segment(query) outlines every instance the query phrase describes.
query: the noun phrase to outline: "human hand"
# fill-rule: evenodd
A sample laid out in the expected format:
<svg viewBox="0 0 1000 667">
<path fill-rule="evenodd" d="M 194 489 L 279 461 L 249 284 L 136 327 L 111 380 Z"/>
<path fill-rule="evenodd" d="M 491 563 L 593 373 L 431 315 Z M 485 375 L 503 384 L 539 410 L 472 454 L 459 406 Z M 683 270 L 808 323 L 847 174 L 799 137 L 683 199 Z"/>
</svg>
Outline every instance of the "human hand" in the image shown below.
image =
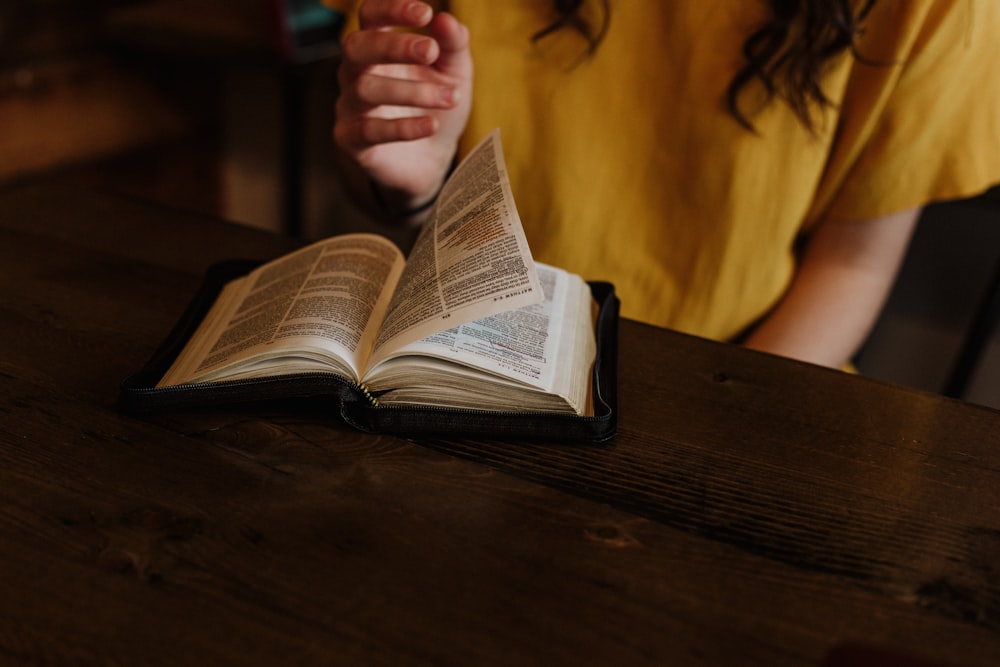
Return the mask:
<svg viewBox="0 0 1000 667">
<path fill-rule="evenodd" d="M 472 66 L 467 28 L 448 13 L 434 14 L 429 4 L 412 0 L 365 0 L 359 11 L 360 29 L 345 37 L 339 75 L 340 92 L 336 106 L 336 119 L 333 132 L 337 145 L 362 168 L 394 209 L 403 210 L 419 206 L 434 198 L 452 163 L 468 117 L 471 98 Z M 395 30 L 399 28 L 427 28 L 424 34 Z"/>
</svg>

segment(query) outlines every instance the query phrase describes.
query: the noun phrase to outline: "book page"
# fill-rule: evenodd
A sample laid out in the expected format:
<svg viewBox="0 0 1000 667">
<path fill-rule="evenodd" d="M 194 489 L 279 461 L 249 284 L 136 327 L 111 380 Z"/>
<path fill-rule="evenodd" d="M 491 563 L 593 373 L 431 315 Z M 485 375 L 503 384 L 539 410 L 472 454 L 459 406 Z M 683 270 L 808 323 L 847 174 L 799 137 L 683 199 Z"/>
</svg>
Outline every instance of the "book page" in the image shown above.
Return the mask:
<svg viewBox="0 0 1000 667">
<path fill-rule="evenodd" d="M 538 406 L 547 405 L 548 397 L 510 399 L 509 388 L 518 383 L 566 400 L 579 414 L 585 410 L 592 366 L 596 352 L 592 318 L 592 296 L 589 288 L 577 275 L 538 263 L 537 268 L 546 298 L 543 302 L 491 315 L 405 345 L 373 369 L 365 379 L 368 388 L 375 392 L 391 390 L 379 399 L 385 403 L 460 404 L 461 398 L 446 395 L 456 391 L 470 395 L 477 392 L 492 394 L 507 408 L 525 408 L 527 400 L 538 400 Z M 487 385 L 456 364 L 497 376 Z M 446 382 L 443 374 L 457 376 Z M 464 374 L 469 382 L 460 381 Z"/>
<path fill-rule="evenodd" d="M 373 344 L 379 321 L 388 305 L 391 289 L 404 267 L 402 253 L 388 240 L 372 234 L 349 234 L 320 241 L 260 267 L 244 277 L 229 284 L 173 366 L 160 382 L 160 386 L 190 382 L 249 378 L 269 374 L 333 370 L 356 381 Z"/>
<path fill-rule="evenodd" d="M 373 363 L 387 354 L 389 349 L 482 317 L 542 301 L 543 293 L 511 192 L 500 144 L 499 132 L 495 130 L 465 158 L 446 183 L 407 261 L 376 342 Z"/>
</svg>

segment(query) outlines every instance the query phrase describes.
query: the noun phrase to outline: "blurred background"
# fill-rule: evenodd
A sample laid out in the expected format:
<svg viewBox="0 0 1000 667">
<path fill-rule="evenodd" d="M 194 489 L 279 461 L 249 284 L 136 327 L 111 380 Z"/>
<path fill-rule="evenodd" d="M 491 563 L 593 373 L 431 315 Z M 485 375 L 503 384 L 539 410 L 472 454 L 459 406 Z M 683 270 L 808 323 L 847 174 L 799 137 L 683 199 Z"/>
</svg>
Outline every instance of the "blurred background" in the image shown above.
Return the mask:
<svg viewBox="0 0 1000 667">
<path fill-rule="evenodd" d="M 341 196 L 330 133 L 336 90 L 336 39 L 342 18 L 316 0 L 0 0 L 0 188 L 40 178 L 57 179 L 119 191 L 166 205 L 310 238 L 372 225 Z M 399 230 L 375 229 L 393 237 Z"/>
<path fill-rule="evenodd" d="M 330 132 L 336 89 L 336 38 L 342 18 L 315 0 L 0 0 L 0 190 L 44 179 L 111 191 L 162 205 L 311 239 L 334 233 L 363 230 L 386 234 L 405 247 L 411 235 L 370 221 L 351 205 L 340 188 Z M 926 211 L 888 307 L 856 362 L 862 374 L 998 408 L 1000 407 L 1000 264 L 1000 188 L 973 199 L 932 206 Z"/>
</svg>

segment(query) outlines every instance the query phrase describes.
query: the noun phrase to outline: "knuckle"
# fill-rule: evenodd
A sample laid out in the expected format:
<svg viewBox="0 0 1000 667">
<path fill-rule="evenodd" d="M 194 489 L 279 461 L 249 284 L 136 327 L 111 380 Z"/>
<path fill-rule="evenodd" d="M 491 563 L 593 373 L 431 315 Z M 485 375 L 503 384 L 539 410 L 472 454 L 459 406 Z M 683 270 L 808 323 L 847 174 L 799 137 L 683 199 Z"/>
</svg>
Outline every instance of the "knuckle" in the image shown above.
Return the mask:
<svg viewBox="0 0 1000 667">
<path fill-rule="evenodd" d="M 420 45 L 430 40 L 420 35 L 405 33 L 386 33 L 387 42 L 386 47 L 391 56 L 392 60 L 396 62 L 420 62 L 423 58 L 419 53 Z"/>
<path fill-rule="evenodd" d="M 342 56 L 345 62 L 353 61 L 357 59 L 359 50 L 363 37 L 360 31 L 356 31 L 350 33 L 344 37 L 341 43 L 341 48 Z"/>
<path fill-rule="evenodd" d="M 353 96 L 362 103 L 371 104 L 375 102 L 375 96 L 377 88 L 377 82 L 376 77 L 369 75 L 359 75 L 353 82 L 351 89 Z"/>
<path fill-rule="evenodd" d="M 360 122 L 358 129 L 361 142 L 365 145 L 373 145 L 381 141 L 380 123 L 373 119 L 365 119 Z"/>
<path fill-rule="evenodd" d="M 371 24 L 378 19 L 379 15 L 382 10 L 381 3 L 368 0 L 370 1 L 363 2 L 358 9 L 358 19 L 361 26 L 366 26 Z"/>
<path fill-rule="evenodd" d="M 349 138 L 347 135 L 347 128 L 345 124 L 340 122 L 335 122 L 333 129 L 333 138 L 336 145 L 345 149 L 349 148 Z"/>
</svg>

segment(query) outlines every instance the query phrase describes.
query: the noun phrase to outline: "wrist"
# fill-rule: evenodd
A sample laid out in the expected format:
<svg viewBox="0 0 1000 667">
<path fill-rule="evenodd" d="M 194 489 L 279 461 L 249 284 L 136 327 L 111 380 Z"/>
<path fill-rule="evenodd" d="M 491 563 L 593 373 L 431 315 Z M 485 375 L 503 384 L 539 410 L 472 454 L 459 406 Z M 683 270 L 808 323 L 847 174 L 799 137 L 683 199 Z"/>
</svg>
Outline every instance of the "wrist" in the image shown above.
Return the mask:
<svg viewBox="0 0 1000 667">
<path fill-rule="evenodd" d="M 437 200 L 444 182 L 428 197 L 403 202 L 402 198 L 386 195 L 375 181 L 370 181 L 371 195 L 379 211 L 386 217 L 393 220 L 411 220 L 427 213 Z"/>
<path fill-rule="evenodd" d="M 381 214 L 391 220 L 417 222 L 422 221 L 437 200 L 445 184 L 457 165 L 458 159 L 456 154 L 447 170 L 442 177 L 440 182 L 431 194 L 417 197 L 392 190 L 384 190 L 375 180 L 369 180 L 372 198 Z"/>
</svg>

